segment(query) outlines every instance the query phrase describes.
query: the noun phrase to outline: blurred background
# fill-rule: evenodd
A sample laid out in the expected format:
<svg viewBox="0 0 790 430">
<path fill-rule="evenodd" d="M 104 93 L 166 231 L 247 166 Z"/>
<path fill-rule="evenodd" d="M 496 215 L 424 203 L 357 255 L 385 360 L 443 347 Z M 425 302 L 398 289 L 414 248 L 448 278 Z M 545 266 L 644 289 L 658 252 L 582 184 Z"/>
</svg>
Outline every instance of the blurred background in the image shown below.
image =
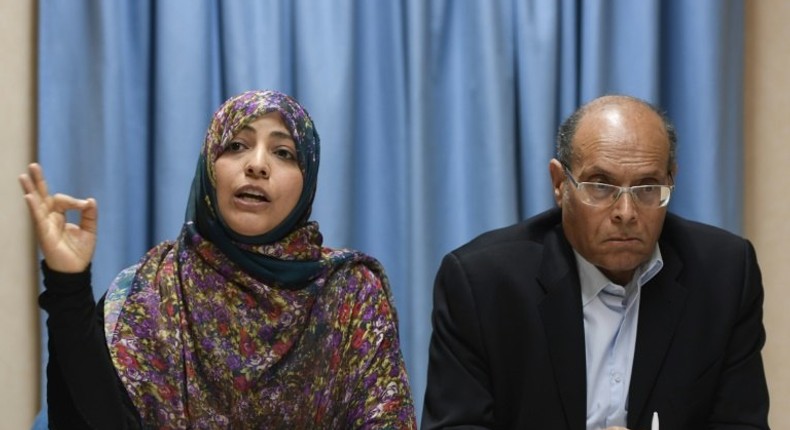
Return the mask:
<svg viewBox="0 0 790 430">
<path fill-rule="evenodd" d="M 677 126 L 679 173 L 671 211 L 744 235 L 754 243 L 764 273 L 767 340 L 764 355 L 773 407 L 770 418 L 773 428 L 790 428 L 790 412 L 781 406 L 790 403 L 790 315 L 782 309 L 790 294 L 781 284 L 789 275 L 783 246 L 790 237 L 790 202 L 783 199 L 790 159 L 790 96 L 790 52 L 784 46 L 789 37 L 790 2 L 779 0 L 401 0 L 55 1 L 23 2 L 0 0 L 0 119 L 4 135 L 0 143 L 0 194 L 3 198 L 0 300 L 0 410 L 4 428 L 28 428 L 44 402 L 45 333 L 36 302 L 40 284 L 34 238 L 16 177 L 35 159 L 44 165 L 51 191 L 98 198 L 100 213 L 99 243 L 94 265 L 94 294 L 102 295 L 112 277 L 157 242 L 176 237 L 183 219 L 188 189 L 210 114 L 229 96 L 251 88 L 273 88 L 293 95 L 310 111 L 322 140 L 322 159 L 313 218 L 320 223 L 327 246 L 358 248 L 381 259 L 391 279 L 400 323 L 400 335 L 417 408 L 420 413 L 426 374 L 433 276 L 443 255 L 486 230 L 511 224 L 552 206 L 548 170 L 557 124 L 580 104 L 605 93 L 625 93 L 645 99 L 661 107 Z"/>
</svg>

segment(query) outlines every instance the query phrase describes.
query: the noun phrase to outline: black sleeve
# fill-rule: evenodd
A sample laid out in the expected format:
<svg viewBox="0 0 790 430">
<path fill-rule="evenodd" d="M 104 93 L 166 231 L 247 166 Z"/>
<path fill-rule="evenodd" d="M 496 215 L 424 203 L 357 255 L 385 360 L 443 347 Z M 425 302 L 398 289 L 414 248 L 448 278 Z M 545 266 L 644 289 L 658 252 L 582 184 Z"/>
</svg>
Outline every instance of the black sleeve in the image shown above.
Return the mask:
<svg viewBox="0 0 790 430">
<path fill-rule="evenodd" d="M 428 374 L 421 425 L 421 430 L 446 429 L 487 429 L 497 427 L 494 415 L 494 402 L 481 333 L 469 282 L 459 261 L 454 254 L 449 254 L 444 258 L 435 280 L 432 318 L 433 332 L 430 340 Z"/>
<path fill-rule="evenodd" d="M 39 298 L 39 306 L 48 313 L 47 325 L 49 337 L 48 347 L 49 359 L 47 366 L 47 396 L 49 428 L 57 429 L 136 429 L 141 427 L 138 415 L 113 367 L 104 337 L 103 318 L 103 297 L 96 306 L 92 293 L 90 268 L 79 274 L 68 274 L 52 271 L 42 262 L 45 290 Z"/>
<path fill-rule="evenodd" d="M 720 375 L 713 409 L 708 424 L 709 429 L 768 429 L 769 395 L 761 352 L 766 340 L 765 330 L 763 324 L 763 308 L 764 292 L 761 273 L 753 246 L 747 241 L 744 263 L 745 273 L 738 318 L 732 329 L 725 357 L 724 367 Z"/>
</svg>

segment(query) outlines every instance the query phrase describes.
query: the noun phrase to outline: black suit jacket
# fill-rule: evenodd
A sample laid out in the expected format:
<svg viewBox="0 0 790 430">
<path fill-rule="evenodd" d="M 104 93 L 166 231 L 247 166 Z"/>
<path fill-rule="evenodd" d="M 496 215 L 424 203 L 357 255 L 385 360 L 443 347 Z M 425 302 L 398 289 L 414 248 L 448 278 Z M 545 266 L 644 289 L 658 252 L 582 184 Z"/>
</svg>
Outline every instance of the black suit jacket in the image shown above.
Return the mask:
<svg viewBox="0 0 790 430">
<path fill-rule="evenodd" d="M 583 430 L 586 422 L 586 372 L 584 331 L 580 285 L 574 254 L 562 231 L 560 209 L 550 210 L 517 225 L 486 233 L 445 256 L 436 278 L 429 365 L 422 428 Z M 659 244 L 665 266 L 642 288 L 635 351 L 628 400 L 628 429 L 649 430 L 652 413 L 658 411 L 662 430 L 737 429 L 767 429 L 768 395 L 761 356 L 765 335 L 762 323 L 763 287 L 753 247 L 747 240 L 721 230 L 667 214 Z"/>
</svg>

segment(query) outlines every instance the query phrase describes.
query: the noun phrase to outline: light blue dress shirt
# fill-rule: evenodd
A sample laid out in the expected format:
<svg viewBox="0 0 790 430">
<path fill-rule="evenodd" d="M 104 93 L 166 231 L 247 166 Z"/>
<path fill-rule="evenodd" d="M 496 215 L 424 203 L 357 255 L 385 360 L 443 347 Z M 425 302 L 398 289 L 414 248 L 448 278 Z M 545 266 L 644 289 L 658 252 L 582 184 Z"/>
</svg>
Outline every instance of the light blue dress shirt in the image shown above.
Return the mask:
<svg viewBox="0 0 790 430">
<path fill-rule="evenodd" d="M 587 430 L 597 430 L 612 426 L 620 426 L 625 427 L 628 407 L 627 400 L 636 338 L 641 287 L 657 274 L 663 266 L 660 250 L 657 245 L 650 260 L 638 268 L 632 280 L 625 286 L 618 285 L 612 282 L 596 267 L 576 253 L 577 267 L 581 285 L 585 335 L 587 382 Z"/>
</svg>

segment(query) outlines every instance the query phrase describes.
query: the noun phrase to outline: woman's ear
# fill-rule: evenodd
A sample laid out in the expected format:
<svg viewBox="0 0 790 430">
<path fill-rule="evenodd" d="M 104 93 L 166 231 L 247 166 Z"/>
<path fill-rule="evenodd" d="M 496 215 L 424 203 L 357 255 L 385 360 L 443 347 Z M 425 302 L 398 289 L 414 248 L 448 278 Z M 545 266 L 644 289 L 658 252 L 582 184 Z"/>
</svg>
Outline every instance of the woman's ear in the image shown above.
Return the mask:
<svg viewBox="0 0 790 430">
<path fill-rule="evenodd" d="M 556 204 L 560 207 L 562 206 L 562 199 L 564 191 L 563 185 L 565 181 L 565 175 L 564 168 L 560 162 L 555 158 L 550 161 L 549 168 L 552 184 L 553 189 L 553 193 Z"/>
</svg>

